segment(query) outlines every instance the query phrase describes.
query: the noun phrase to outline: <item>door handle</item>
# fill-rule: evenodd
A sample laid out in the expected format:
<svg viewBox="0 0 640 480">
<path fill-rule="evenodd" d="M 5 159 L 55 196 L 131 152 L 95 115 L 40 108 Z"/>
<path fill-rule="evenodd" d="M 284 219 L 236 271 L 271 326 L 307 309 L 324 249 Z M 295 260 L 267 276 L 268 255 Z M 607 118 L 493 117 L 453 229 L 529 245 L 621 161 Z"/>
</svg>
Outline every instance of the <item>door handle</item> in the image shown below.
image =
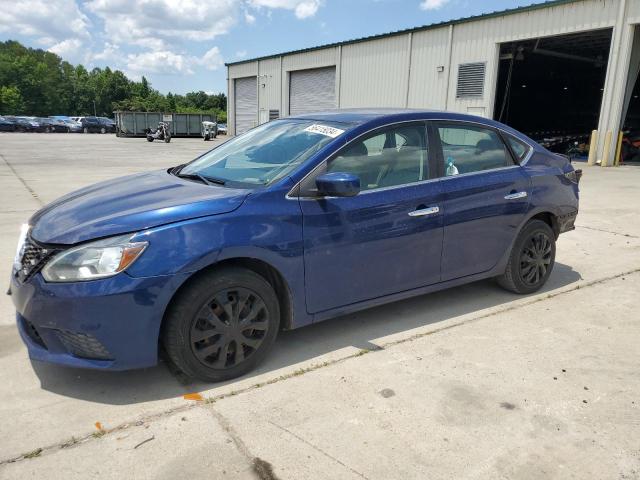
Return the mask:
<svg viewBox="0 0 640 480">
<path fill-rule="evenodd" d="M 409 216 L 414 217 L 427 216 L 436 214 L 440 211 L 438 206 L 433 206 L 431 207 L 425 208 L 417 210 L 412 211 L 408 213 Z"/>
<path fill-rule="evenodd" d="M 517 192 L 509 194 L 505 196 L 504 195 L 504 199 L 509 200 L 511 200 L 523 198 L 527 197 L 527 192 L 525 191 L 520 191 L 522 192 Z"/>
</svg>

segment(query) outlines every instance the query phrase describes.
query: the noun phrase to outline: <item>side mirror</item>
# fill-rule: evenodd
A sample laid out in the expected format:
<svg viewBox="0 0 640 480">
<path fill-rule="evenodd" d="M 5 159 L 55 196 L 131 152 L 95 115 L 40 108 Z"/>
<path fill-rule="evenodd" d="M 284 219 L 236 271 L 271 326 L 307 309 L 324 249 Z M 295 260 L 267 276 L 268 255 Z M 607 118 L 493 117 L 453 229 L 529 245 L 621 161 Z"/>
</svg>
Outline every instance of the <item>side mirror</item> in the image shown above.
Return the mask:
<svg viewBox="0 0 640 480">
<path fill-rule="evenodd" d="M 316 178 L 316 185 L 318 189 L 318 193 L 323 196 L 340 197 L 349 197 L 357 195 L 360 191 L 360 180 L 358 176 L 350 173 L 333 172 L 320 175 Z"/>
</svg>

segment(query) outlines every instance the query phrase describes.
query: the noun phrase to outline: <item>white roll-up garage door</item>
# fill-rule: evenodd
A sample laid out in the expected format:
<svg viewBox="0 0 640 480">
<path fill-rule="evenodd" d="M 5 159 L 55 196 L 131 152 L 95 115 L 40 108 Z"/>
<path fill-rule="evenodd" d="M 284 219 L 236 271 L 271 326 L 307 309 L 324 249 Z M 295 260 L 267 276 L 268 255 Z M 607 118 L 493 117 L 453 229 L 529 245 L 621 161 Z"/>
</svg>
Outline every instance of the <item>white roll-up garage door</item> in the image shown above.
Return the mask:
<svg viewBox="0 0 640 480">
<path fill-rule="evenodd" d="M 290 72 L 290 102 L 289 107 L 290 115 L 297 115 L 312 112 L 336 108 L 335 83 L 336 70 L 334 66 L 328 68 L 324 68 L 295 71 Z"/>
<path fill-rule="evenodd" d="M 238 135 L 252 128 L 256 125 L 257 121 L 258 104 L 257 99 L 257 77 L 248 77 L 235 79 L 235 87 L 234 91 L 235 97 L 235 134 Z"/>
</svg>

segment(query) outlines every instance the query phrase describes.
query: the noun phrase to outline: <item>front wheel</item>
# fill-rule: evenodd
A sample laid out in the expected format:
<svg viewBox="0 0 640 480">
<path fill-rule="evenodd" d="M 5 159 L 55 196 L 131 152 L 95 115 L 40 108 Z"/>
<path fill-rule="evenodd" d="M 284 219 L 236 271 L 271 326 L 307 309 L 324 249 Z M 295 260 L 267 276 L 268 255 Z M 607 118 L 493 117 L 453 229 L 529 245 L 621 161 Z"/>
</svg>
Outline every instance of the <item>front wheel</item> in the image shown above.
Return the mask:
<svg viewBox="0 0 640 480">
<path fill-rule="evenodd" d="M 151 136 L 147 136 L 146 138 L 148 142 L 153 142 L 154 140 L 155 139 Z"/>
<path fill-rule="evenodd" d="M 102 134 L 106 134 L 106 129 L 105 127 L 101 127 L 100 132 Z"/>
<path fill-rule="evenodd" d="M 272 286 L 261 276 L 250 270 L 242 268 L 226 268 L 201 275 L 178 294 L 169 307 L 163 326 L 163 343 L 170 360 L 187 376 L 204 381 L 223 381 L 243 375 L 257 366 L 266 356 L 275 341 L 280 325 L 280 312 L 277 297 Z"/>
<path fill-rule="evenodd" d="M 169 136 L 165 136 L 164 141 L 166 143 L 170 143 L 171 139 L 171 137 Z"/>
<path fill-rule="evenodd" d="M 555 241 L 555 234 L 549 225 L 539 220 L 532 220 L 526 224 L 518 236 L 513 246 L 504 274 L 497 279 L 499 284 L 506 289 L 519 294 L 528 294 L 536 292 L 546 283 L 552 271 L 555 261 L 556 246 Z"/>
</svg>

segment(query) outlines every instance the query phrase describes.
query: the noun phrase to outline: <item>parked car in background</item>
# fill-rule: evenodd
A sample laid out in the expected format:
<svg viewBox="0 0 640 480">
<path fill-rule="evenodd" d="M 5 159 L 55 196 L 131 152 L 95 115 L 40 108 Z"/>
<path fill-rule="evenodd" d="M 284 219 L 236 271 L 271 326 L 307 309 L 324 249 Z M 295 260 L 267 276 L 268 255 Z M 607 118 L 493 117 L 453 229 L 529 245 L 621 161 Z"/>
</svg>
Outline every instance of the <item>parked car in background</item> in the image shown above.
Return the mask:
<svg viewBox="0 0 640 480">
<path fill-rule="evenodd" d="M 115 121 L 109 118 L 105 117 L 96 117 L 101 125 L 106 129 L 103 132 L 101 128 L 101 133 L 115 133 L 116 131 L 116 125 Z"/>
<path fill-rule="evenodd" d="M 578 210 L 580 170 L 575 170 L 566 157 L 552 153 L 524 135 L 496 121 L 463 114 L 414 110 L 342 110 L 273 120 L 225 142 L 187 164 L 107 181 L 73 192 L 36 212 L 22 230 L 11 277 L 10 294 L 17 311 L 18 329 L 32 359 L 76 367 L 118 370 L 155 366 L 161 345 L 175 365 L 188 375 L 208 382 L 229 379 L 249 372 L 265 358 L 281 329 L 292 329 L 373 306 L 493 277 L 508 291 L 529 295 L 545 285 L 554 267 L 558 235 L 573 229 Z"/>
<path fill-rule="evenodd" d="M 225 135 L 227 135 L 227 124 L 225 123 L 219 123 L 218 126 L 218 134 Z"/>
<path fill-rule="evenodd" d="M 63 122 L 59 120 L 50 118 L 36 117 L 35 120 L 39 123 L 40 127 L 40 131 L 47 133 L 62 132 L 69 132 L 67 125 Z"/>
<path fill-rule="evenodd" d="M 61 120 L 67 127 L 71 133 L 79 133 L 83 132 L 83 128 L 81 124 L 79 122 L 75 121 L 70 118 Z"/>
<path fill-rule="evenodd" d="M 37 132 L 41 131 L 41 126 L 35 119 L 35 117 L 13 117 L 9 120 L 14 122 L 16 126 L 16 131 L 23 132 Z"/>
<path fill-rule="evenodd" d="M 90 117 L 78 117 L 78 121 L 81 125 L 83 133 L 106 133 L 107 127 L 100 122 L 97 117 L 88 116 Z"/>
<path fill-rule="evenodd" d="M 11 132 L 15 131 L 16 127 L 15 123 L 4 117 L 0 117 L 0 131 Z"/>
</svg>

